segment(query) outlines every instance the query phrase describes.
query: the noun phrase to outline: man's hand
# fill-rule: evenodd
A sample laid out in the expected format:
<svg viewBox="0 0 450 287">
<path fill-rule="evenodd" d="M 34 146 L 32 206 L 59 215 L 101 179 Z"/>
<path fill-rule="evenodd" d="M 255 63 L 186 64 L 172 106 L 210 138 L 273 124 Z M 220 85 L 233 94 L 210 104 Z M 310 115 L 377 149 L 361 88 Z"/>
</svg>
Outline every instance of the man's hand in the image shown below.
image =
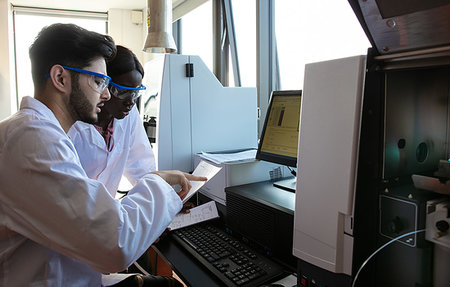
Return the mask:
<svg viewBox="0 0 450 287">
<path fill-rule="evenodd" d="M 186 214 L 189 213 L 190 213 L 190 209 L 195 207 L 194 203 L 187 201 L 189 202 L 184 203 L 182 208 L 181 212 Z"/>
<path fill-rule="evenodd" d="M 206 181 L 207 179 L 206 177 L 200 176 L 195 176 L 191 174 L 185 173 L 178 170 L 171 170 L 167 171 L 155 171 L 151 173 L 159 175 L 162 179 L 164 179 L 170 186 L 178 185 L 182 188 L 178 194 L 182 200 L 186 196 L 189 191 L 191 187 L 191 185 L 189 181 Z"/>
</svg>

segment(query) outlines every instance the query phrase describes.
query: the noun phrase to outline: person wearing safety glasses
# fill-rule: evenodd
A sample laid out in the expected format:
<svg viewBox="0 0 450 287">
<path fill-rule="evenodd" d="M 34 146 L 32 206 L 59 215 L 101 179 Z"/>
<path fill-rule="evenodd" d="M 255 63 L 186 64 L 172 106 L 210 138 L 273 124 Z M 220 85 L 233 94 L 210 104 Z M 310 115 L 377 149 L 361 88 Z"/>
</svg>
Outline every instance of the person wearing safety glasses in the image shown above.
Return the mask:
<svg viewBox="0 0 450 287">
<path fill-rule="evenodd" d="M 88 177 L 80 162 L 76 149 L 66 133 L 76 121 L 95 123 L 106 102 L 111 98 L 108 88 L 111 79 L 106 74 L 106 62 L 112 58 L 116 52 L 115 44 L 111 37 L 92 32 L 72 24 L 53 24 L 41 30 L 29 50 L 34 84 L 34 97 L 26 97 L 22 100 L 19 111 L 0 123 L 0 286 L 102 286 L 102 273 L 111 273 L 123 270 L 135 262 L 164 231 L 182 207 L 182 200 L 190 189 L 190 181 L 207 179 L 176 171 L 154 171 L 143 176 L 122 200 L 114 199 L 102 182 Z M 181 185 L 182 189 L 177 195 L 172 185 Z"/>
<path fill-rule="evenodd" d="M 146 88 L 141 84 L 144 73 L 143 68 L 132 51 L 118 44 L 115 58 L 107 64 L 107 72 L 111 79 L 108 88 L 112 98 L 104 104 L 98 116 L 98 121 L 94 124 L 78 121 L 72 126 L 68 133 L 77 150 L 82 165 L 89 177 L 103 182 L 112 196 L 116 197 L 122 175 L 134 186 L 139 179 L 146 174 L 155 170 L 155 158 L 135 104 Z"/>
<path fill-rule="evenodd" d="M 155 170 L 155 158 L 138 111 L 135 104 L 146 88 L 142 83 L 144 69 L 133 52 L 127 48 L 118 45 L 115 58 L 107 63 L 107 72 L 111 79 L 109 83 L 110 100 L 104 103 L 101 111 L 98 115 L 98 121 L 94 124 L 90 124 L 80 121 L 76 122 L 70 129 L 68 134 L 77 150 L 82 165 L 89 177 L 103 182 L 112 196 L 115 197 L 123 174 L 133 186 L 144 175 Z M 141 276 L 145 286 L 149 285 L 162 286 L 176 286 L 178 281 L 171 277 L 171 269 L 165 262 L 160 260 L 158 266 L 164 276 L 157 277 L 151 276 Z M 150 271 L 151 267 L 148 261 L 149 256 L 154 256 L 152 249 L 148 249 L 151 253 L 143 255 L 138 262 L 138 266 Z M 155 279 L 161 281 L 160 285 L 156 285 Z M 139 271 L 131 267 L 130 271 Z"/>
</svg>

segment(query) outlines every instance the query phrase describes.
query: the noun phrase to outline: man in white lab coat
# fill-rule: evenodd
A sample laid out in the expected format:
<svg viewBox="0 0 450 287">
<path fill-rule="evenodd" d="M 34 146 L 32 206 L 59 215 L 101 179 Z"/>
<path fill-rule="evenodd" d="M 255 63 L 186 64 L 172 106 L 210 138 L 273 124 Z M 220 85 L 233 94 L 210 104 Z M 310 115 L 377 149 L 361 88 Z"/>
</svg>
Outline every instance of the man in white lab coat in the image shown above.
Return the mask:
<svg viewBox="0 0 450 287">
<path fill-rule="evenodd" d="M 55 24 L 42 30 L 30 48 L 30 54 L 35 92 L 34 98 L 26 97 L 21 104 L 20 111 L 0 123 L 0 286 L 101 286 L 101 272 L 119 272 L 134 262 L 165 229 L 182 207 L 180 196 L 184 197 L 190 187 L 189 180 L 206 180 L 176 171 L 156 172 L 144 176 L 129 192 L 127 197 L 120 201 L 114 199 L 101 182 L 88 178 L 80 163 L 76 150 L 66 133 L 76 120 L 95 122 L 103 105 L 110 97 L 107 87 L 110 78 L 106 74 L 106 60 L 115 54 L 115 45 L 110 37 L 91 32 L 70 24 Z M 175 183 L 183 187 L 178 195 L 172 188 Z"/>
<path fill-rule="evenodd" d="M 71 127 L 68 133 L 76 149 L 83 167 L 89 177 L 101 181 L 105 185 L 112 196 L 116 197 L 122 174 L 126 177 L 133 187 L 140 178 L 148 173 L 156 170 L 155 158 L 135 103 L 145 91 L 146 87 L 141 84 L 145 71 L 134 53 L 126 47 L 117 45 L 117 52 L 113 60 L 107 63 L 107 72 L 111 79 L 109 90 L 112 98 L 105 103 L 101 111 L 98 115 L 98 120 L 94 125 L 79 120 Z M 162 274 L 170 275 L 172 271 L 162 259 L 158 264 L 158 269 L 163 270 Z M 148 259 L 150 255 L 146 253 L 139 261 L 143 268 L 150 269 Z M 149 248 L 150 253 L 154 256 L 154 252 Z M 155 274 L 157 270 L 152 270 Z"/>
</svg>

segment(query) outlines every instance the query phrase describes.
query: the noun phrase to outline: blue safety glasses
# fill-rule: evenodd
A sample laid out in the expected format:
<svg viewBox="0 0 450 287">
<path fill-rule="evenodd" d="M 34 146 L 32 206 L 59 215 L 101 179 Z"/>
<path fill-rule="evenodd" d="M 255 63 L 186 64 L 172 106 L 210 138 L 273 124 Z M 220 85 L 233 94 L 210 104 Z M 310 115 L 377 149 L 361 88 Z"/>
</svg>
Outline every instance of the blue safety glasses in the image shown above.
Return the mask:
<svg viewBox="0 0 450 287">
<path fill-rule="evenodd" d="M 99 93 L 102 94 L 108 86 L 110 82 L 111 78 L 109 76 L 102 74 L 82 69 L 70 67 L 62 65 L 61 65 L 63 68 L 69 70 L 87 75 L 89 76 L 88 82 L 89 86 Z M 47 73 L 44 77 L 48 78 L 51 76 Z"/>
<path fill-rule="evenodd" d="M 146 89 L 147 88 L 143 85 L 142 85 L 136 88 L 123 86 L 110 81 L 109 86 L 109 91 L 112 97 L 113 96 L 121 100 L 130 99 L 134 102 L 143 94 Z"/>
</svg>

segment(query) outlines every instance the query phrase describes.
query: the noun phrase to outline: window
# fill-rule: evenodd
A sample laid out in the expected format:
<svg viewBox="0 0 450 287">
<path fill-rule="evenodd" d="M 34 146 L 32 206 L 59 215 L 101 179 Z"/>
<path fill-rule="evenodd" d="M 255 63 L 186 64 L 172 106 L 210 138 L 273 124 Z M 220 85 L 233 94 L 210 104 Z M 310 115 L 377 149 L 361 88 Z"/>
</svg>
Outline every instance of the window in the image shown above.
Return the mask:
<svg viewBox="0 0 450 287">
<path fill-rule="evenodd" d="M 275 25 L 280 72 L 281 89 L 303 89 L 304 64 L 363 54 L 367 54 L 367 50 L 371 45 L 350 5 L 347 1 L 324 0 L 320 1 L 298 0 L 275 1 Z"/>
<path fill-rule="evenodd" d="M 236 38 L 237 51 L 238 55 L 241 80 L 241 86 L 246 87 L 256 87 L 256 4 L 255 0 L 234 0 L 232 2 L 233 14 Z"/>
<path fill-rule="evenodd" d="M 285 90 L 296 90 L 301 89 L 301 81 L 299 80 L 302 74 L 305 65 L 301 63 L 303 56 L 301 53 L 300 46 L 303 41 L 298 32 L 301 31 L 301 14 L 308 14 L 306 13 L 300 13 L 300 1 L 296 0 L 285 0 L 283 1 L 275 1 L 275 30 L 276 46 L 278 61 L 280 83 L 279 84 L 280 89 Z M 309 29 L 313 27 L 307 26 L 306 29 Z"/>
<path fill-rule="evenodd" d="M 182 30 L 181 34 L 182 42 L 182 48 L 181 53 L 185 55 L 198 55 L 212 72 L 213 70 L 213 52 L 212 43 L 213 45 L 212 36 L 212 1 L 208 1 L 182 17 Z"/>
<path fill-rule="evenodd" d="M 20 7 L 14 7 L 14 23 L 16 67 L 17 104 L 20 104 L 21 100 L 24 96 L 34 96 L 34 89 L 31 72 L 31 65 L 29 57 L 28 50 L 37 35 L 43 27 L 56 23 L 72 23 L 93 31 L 104 34 L 107 32 L 107 13 L 84 13 L 68 11 L 25 8 Z"/>
</svg>

